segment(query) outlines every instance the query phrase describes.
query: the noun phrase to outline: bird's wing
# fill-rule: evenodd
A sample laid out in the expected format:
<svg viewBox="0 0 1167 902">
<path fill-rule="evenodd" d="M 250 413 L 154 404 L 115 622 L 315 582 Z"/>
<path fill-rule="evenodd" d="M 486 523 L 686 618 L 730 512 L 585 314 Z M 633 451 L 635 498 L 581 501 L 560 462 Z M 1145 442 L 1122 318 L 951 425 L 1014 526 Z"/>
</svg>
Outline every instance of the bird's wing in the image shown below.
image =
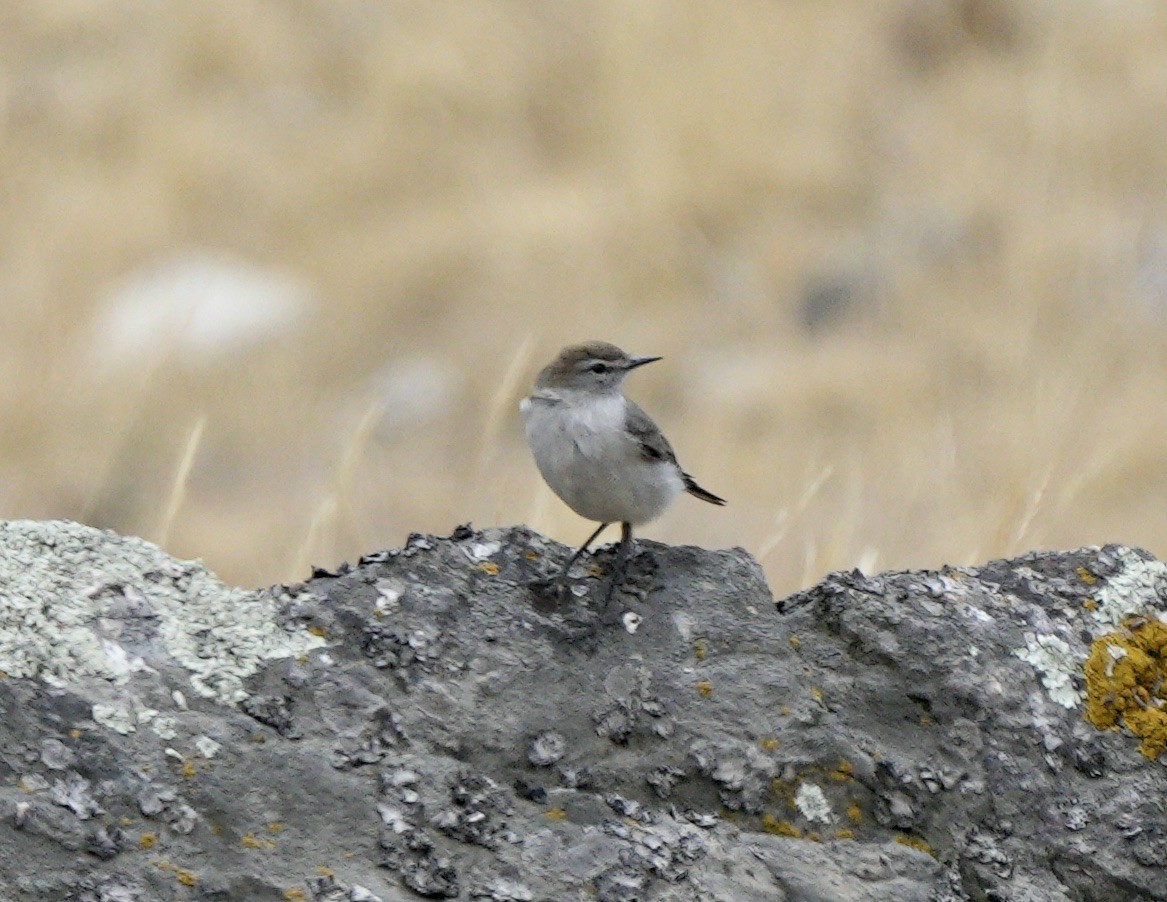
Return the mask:
<svg viewBox="0 0 1167 902">
<path fill-rule="evenodd" d="M 644 411 L 629 399 L 626 404 L 626 417 L 625 422 L 626 430 L 638 444 L 641 455 L 648 461 L 664 461 L 677 465 L 676 457 L 669 443 L 658 427 Z"/>
<path fill-rule="evenodd" d="M 632 401 L 627 401 L 626 410 L 626 430 L 638 443 L 640 452 L 643 458 L 650 461 L 666 461 L 676 467 L 680 473 L 686 491 L 700 499 L 716 505 L 727 504 L 724 499 L 699 486 L 689 474 L 681 470 L 674 453 L 667 440 L 649 416 Z"/>
</svg>

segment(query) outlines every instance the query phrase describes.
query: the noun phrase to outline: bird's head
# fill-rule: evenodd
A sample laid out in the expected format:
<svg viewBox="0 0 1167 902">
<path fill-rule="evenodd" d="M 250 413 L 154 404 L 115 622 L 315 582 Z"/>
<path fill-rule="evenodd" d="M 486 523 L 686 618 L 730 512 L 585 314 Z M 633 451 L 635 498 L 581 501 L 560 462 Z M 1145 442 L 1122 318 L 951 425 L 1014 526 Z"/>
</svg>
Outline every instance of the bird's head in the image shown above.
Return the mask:
<svg viewBox="0 0 1167 902">
<path fill-rule="evenodd" d="M 590 341 L 582 344 L 566 346 L 540 373 L 536 381 L 536 387 L 554 390 L 572 390 L 602 394 L 619 391 L 625 378 L 634 368 L 662 359 L 657 356 L 631 356 L 613 344 L 600 341 Z"/>
</svg>

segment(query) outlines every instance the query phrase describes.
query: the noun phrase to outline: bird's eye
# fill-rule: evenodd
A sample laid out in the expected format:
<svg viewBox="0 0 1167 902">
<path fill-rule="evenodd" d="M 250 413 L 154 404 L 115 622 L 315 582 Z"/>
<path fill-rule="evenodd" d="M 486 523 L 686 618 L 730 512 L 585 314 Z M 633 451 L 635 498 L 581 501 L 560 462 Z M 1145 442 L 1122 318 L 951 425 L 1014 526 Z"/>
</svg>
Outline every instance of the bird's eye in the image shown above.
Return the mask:
<svg viewBox="0 0 1167 902">
<path fill-rule="evenodd" d="M 607 372 L 609 368 L 606 364 L 598 362 L 593 364 L 589 367 L 590 371 L 597 374 L 601 374 Z"/>
</svg>

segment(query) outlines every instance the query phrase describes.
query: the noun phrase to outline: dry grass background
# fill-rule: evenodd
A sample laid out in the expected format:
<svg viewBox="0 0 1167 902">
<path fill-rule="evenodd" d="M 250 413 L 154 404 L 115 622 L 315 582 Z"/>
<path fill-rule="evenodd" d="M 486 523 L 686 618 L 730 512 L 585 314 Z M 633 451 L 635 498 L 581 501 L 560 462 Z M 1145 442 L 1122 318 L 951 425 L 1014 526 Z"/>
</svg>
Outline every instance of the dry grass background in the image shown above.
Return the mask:
<svg viewBox="0 0 1167 902">
<path fill-rule="evenodd" d="M 1033 547 L 1128 541 L 1167 555 L 1167 7 L 1153 0 L 769 0 L 765 2 L 335 2 L 9 0 L 0 22 L 0 517 L 68 517 L 158 540 L 241 584 L 266 584 L 403 540 L 408 532 L 522 521 L 573 544 L 590 529 L 547 493 L 526 454 L 515 405 L 536 370 L 562 343 L 597 336 L 667 359 L 635 376 L 629 390 L 665 427 L 687 469 L 732 503 L 720 510 L 686 499 L 643 534 L 668 541 L 743 546 L 762 557 L 776 591 L 787 592 L 832 569 L 961 564 Z M 192 355 L 164 345 L 109 366 L 100 316 L 126 274 L 199 248 L 289 273 L 312 288 L 313 314 L 291 333 L 233 354 Z M 433 416 L 413 409 L 401 389 L 432 392 Z"/>
</svg>

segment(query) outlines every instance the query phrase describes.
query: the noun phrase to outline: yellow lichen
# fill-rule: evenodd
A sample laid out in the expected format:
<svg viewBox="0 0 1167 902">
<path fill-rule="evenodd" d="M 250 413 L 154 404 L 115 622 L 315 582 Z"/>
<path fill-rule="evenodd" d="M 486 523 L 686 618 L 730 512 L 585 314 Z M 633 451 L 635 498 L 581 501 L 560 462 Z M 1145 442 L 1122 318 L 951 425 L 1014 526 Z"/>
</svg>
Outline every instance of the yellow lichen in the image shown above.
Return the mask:
<svg viewBox="0 0 1167 902">
<path fill-rule="evenodd" d="M 854 838 L 854 831 L 848 828 L 840 828 L 835 830 L 834 837 L 838 840 L 850 840 Z"/>
<path fill-rule="evenodd" d="M 298 902 L 307 898 L 304 892 L 300 889 L 292 888 L 284 891 L 282 897 L 290 902 Z"/>
<path fill-rule="evenodd" d="M 74 741 L 80 738 L 82 734 L 80 729 L 74 728 L 70 730 L 69 735 Z"/>
<path fill-rule="evenodd" d="M 498 565 L 489 561 L 485 561 L 478 565 L 478 569 L 482 572 L 492 576 L 497 575 L 501 571 Z"/>
<path fill-rule="evenodd" d="M 332 877 L 336 875 L 333 870 L 325 866 L 318 866 L 313 869 L 317 875 L 323 877 Z"/>
<path fill-rule="evenodd" d="M 811 831 L 806 834 L 805 838 L 809 841 L 816 842 L 821 842 L 821 835 L 816 831 Z"/>
<path fill-rule="evenodd" d="M 265 826 L 269 833 L 276 834 L 282 831 L 283 825 L 279 822 L 270 822 Z"/>
<path fill-rule="evenodd" d="M 802 838 L 802 832 L 795 826 L 784 820 L 779 820 L 768 813 L 764 813 L 762 817 L 762 829 L 766 832 L 775 835 L 793 838 Z"/>
<path fill-rule="evenodd" d="M 1092 612 L 1097 610 L 1098 606 L 1097 602 L 1093 599 L 1089 598 L 1084 600 L 1082 604 L 1083 609 L 1087 610 Z"/>
<path fill-rule="evenodd" d="M 174 865 L 168 862 L 160 860 L 153 860 L 151 863 L 159 869 L 168 872 L 174 873 L 177 881 L 184 886 L 191 887 L 197 883 L 197 875 L 191 871 Z"/>
<path fill-rule="evenodd" d="M 694 658 L 697 662 L 703 661 L 707 655 L 707 650 L 705 644 L 699 641 L 694 644 L 693 652 Z"/>
<path fill-rule="evenodd" d="M 1084 567 L 1079 566 L 1076 570 L 1076 573 L 1081 580 L 1088 585 L 1093 585 L 1097 582 L 1097 578 L 1088 570 Z"/>
<path fill-rule="evenodd" d="M 779 740 L 772 738 L 763 738 L 760 742 L 761 747 L 768 751 L 776 750 L 779 746 Z"/>
<path fill-rule="evenodd" d="M 801 643 L 797 636 L 790 636 L 788 641 L 792 648 L 796 649 L 796 650 L 800 647 Z"/>
<path fill-rule="evenodd" d="M 1156 618 L 1133 618 L 1117 631 L 1102 636 L 1094 641 L 1084 669 L 1087 689 L 1086 719 L 1098 729 L 1113 729 L 1121 724 L 1142 741 L 1138 751 L 1153 761 L 1167 749 L 1167 625 Z"/>
<path fill-rule="evenodd" d="M 551 808 L 544 812 L 544 816 L 552 820 L 564 820 L 567 816 L 566 810 L 559 808 Z"/>
<path fill-rule="evenodd" d="M 242 835 L 240 840 L 242 845 L 246 848 L 250 848 L 254 849 L 261 848 L 261 841 L 251 832 Z"/>
<path fill-rule="evenodd" d="M 138 844 L 141 850 L 148 850 L 154 847 L 157 842 L 157 836 L 153 833 L 143 833 L 139 838 Z"/>
<path fill-rule="evenodd" d="M 836 769 L 830 774 L 832 778 L 841 781 L 849 780 L 853 778 L 853 764 L 849 761 L 843 758 L 839 763 Z"/>
<path fill-rule="evenodd" d="M 824 697 L 821 689 L 817 688 L 812 688 L 810 691 L 810 695 L 817 701 L 822 702 Z"/>
<path fill-rule="evenodd" d="M 775 797 L 783 800 L 789 809 L 794 809 L 794 799 L 798 781 L 787 781 L 780 778 L 774 778 L 771 783 L 771 790 Z"/>
<path fill-rule="evenodd" d="M 708 681 L 703 681 L 697 682 L 697 690 L 702 697 L 709 697 L 712 692 L 712 684 Z"/>
<path fill-rule="evenodd" d="M 846 815 L 852 822 L 857 824 L 861 822 L 862 818 L 862 812 L 857 802 L 852 801 L 848 806 L 846 810 Z"/>
<path fill-rule="evenodd" d="M 327 631 L 323 626 L 317 625 L 313 625 L 307 628 L 308 633 L 319 638 L 325 638 L 327 635 Z"/>
<path fill-rule="evenodd" d="M 528 550 L 523 553 L 523 557 L 527 560 L 533 562 L 538 561 L 539 557 L 533 550 Z"/>
<path fill-rule="evenodd" d="M 789 716 L 790 712 L 790 708 L 785 705 L 779 705 L 779 711 L 780 715 L 785 716 Z"/>
<path fill-rule="evenodd" d="M 934 852 L 931 846 L 923 839 L 905 834 L 898 833 L 893 836 L 894 841 L 898 843 L 925 853 L 934 857 Z"/>
<path fill-rule="evenodd" d="M 189 779 L 194 777 L 196 773 L 196 769 L 194 763 L 187 759 L 183 764 L 181 772 L 183 777 Z"/>
</svg>

